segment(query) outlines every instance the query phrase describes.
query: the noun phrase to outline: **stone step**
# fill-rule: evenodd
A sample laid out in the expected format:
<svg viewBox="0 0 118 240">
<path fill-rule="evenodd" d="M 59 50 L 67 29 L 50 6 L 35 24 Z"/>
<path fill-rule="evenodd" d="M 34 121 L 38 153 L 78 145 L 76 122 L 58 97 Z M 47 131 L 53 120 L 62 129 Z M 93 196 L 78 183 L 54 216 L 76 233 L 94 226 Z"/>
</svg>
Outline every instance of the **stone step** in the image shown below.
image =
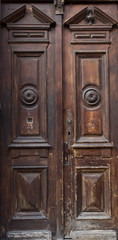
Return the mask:
<svg viewBox="0 0 118 240">
<path fill-rule="evenodd" d="M 85 231 L 73 231 L 71 232 L 71 236 L 72 240 L 117 240 L 117 235 L 116 231 L 112 230 L 87 230 Z"/>
<path fill-rule="evenodd" d="M 21 239 L 26 240 L 52 240 L 52 235 L 50 231 L 46 230 L 33 231 L 29 230 L 31 231 L 9 231 L 7 234 L 7 239 L 12 240 L 23 240 Z"/>
</svg>

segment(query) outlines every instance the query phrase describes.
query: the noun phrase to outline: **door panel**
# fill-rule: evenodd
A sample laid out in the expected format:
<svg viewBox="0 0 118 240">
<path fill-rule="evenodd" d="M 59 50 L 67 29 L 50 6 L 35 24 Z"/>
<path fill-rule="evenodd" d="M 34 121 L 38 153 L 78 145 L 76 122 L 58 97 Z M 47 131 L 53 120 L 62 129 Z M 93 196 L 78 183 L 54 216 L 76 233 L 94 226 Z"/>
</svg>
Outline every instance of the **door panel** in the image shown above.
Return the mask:
<svg viewBox="0 0 118 240">
<path fill-rule="evenodd" d="M 115 148 L 114 144 L 113 125 L 111 129 L 111 120 L 112 110 L 110 107 L 111 96 L 113 89 L 112 85 L 113 73 L 116 69 L 116 65 L 111 65 L 113 58 L 112 52 L 115 46 L 114 37 L 118 30 L 112 28 L 116 26 L 117 18 L 117 10 L 116 5 L 95 5 L 90 4 L 86 5 L 76 5 L 70 6 L 68 4 L 65 8 L 64 14 L 63 59 L 63 76 L 64 116 L 64 140 L 66 147 L 64 157 L 64 216 L 65 238 L 72 236 L 73 239 L 84 239 L 85 236 L 79 238 L 79 233 L 74 234 L 75 231 L 82 230 L 102 229 L 116 227 L 118 222 L 116 214 L 114 211 L 114 199 L 113 192 L 115 161 L 113 155 Z M 68 117 L 68 112 L 71 112 L 71 118 Z M 116 80 L 114 78 L 114 85 Z"/>
<path fill-rule="evenodd" d="M 46 72 L 46 46 L 42 46 L 41 48 L 36 49 L 36 46 L 33 50 L 33 47 L 30 43 L 29 50 L 28 47 L 24 49 L 20 46 L 17 48 L 13 49 L 13 58 L 12 62 L 14 63 L 13 70 L 13 74 L 12 95 L 12 104 L 13 108 L 12 115 L 12 123 L 13 121 L 12 134 L 13 142 L 9 145 L 11 146 L 16 143 L 17 144 L 24 142 L 25 145 L 28 142 L 46 142 L 47 138 L 47 122 L 46 99 L 46 75 L 43 74 Z M 18 123 L 18 119 L 20 119 L 20 124 Z M 20 105 L 19 103 L 20 100 Z"/>
<path fill-rule="evenodd" d="M 55 152 L 55 141 L 54 137 L 55 133 L 55 102 L 54 79 L 54 42 L 55 22 L 53 19 L 53 4 L 47 4 L 48 12 L 45 10 L 45 5 L 41 4 L 36 6 L 31 4 L 2 4 L 2 34 L 3 38 L 2 45 L 2 107 L 2 146 L 1 173 L 2 183 L 1 188 L 2 198 L 1 202 L 2 236 L 8 231 L 13 230 L 39 230 L 50 229 L 55 232 L 56 227 L 55 220 L 56 187 L 55 174 L 56 169 Z M 50 63 L 50 58 L 52 59 Z"/>
<path fill-rule="evenodd" d="M 108 81 L 107 77 L 105 80 L 106 74 L 103 70 L 105 68 L 107 72 L 107 52 L 105 53 L 98 53 L 96 48 L 96 52 L 85 52 L 76 54 L 75 59 L 76 63 L 75 64 L 75 68 L 77 69 L 76 78 L 76 107 L 77 111 L 76 116 L 76 138 L 78 142 L 97 142 L 95 141 L 100 142 L 108 141 L 108 128 L 107 124 L 109 124 L 109 122 L 105 120 L 108 119 L 108 112 L 107 105 L 108 99 L 101 99 L 101 95 L 100 91 L 102 90 L 102 94 L 108 98 L 108 89 L 104 86 L 108 86 Z M 106 124 L 103 123 L 106 122 Z"/>
</svg>

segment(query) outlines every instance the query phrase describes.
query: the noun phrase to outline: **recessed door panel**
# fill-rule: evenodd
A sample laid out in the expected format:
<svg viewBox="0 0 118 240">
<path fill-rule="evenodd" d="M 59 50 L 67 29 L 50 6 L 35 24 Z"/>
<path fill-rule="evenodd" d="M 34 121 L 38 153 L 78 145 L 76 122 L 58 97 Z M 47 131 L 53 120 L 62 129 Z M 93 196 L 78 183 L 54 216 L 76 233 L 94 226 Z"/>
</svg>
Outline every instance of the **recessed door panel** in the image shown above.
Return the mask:
<svg viewBox="0 0 118 240">
<path fill-rule="evenodd" d="M 108 130 L 109 122 L 105 120 L 108 119 L 108 115 L 109 111 L 108 106 L 108 88 L 105 86 L 108 86 L 107 69 L 108 69 L 107 62 L 107 53 L 98 53 L 97 51 L 92 53 L 87 51 L 82 53 L 76 53 L 76 58 L 75 63 L 76 61 L 75 69 L 76 73 L 75 78 L 76 76 L 76 83 L 75 81 L 76 87 L 76 140 L 82 142 L 92 142 L 97 141 L 104 142 L 104 141 L 108 142 L 109 134 Z M 104 120 L 107 123 L 104 126 Z"/>
<path fill-rule="evenodd" d="M 13 51 L 13 61 L 14 65 L 13 66 L 12 99 L 13 103 L 12 122 L 12 134 L 13 142 L 16 141 L 18 142 L 18 139 L 22 137 L 25 142 L 25 137 L 29 136 L 29 139 L 34 136 L 34 142 L 36 135 L 37 140 L 41 141 L 41 138 L 43 142 L 47 140 L 47 122 L 46 99 L 46 74 L 45 76 L 46 68 L 46 48 L 36 52 L 35 48 L 31 53 L 29 49 L 19 53 L 20 47 L 17 52 Z"/>
</svg>

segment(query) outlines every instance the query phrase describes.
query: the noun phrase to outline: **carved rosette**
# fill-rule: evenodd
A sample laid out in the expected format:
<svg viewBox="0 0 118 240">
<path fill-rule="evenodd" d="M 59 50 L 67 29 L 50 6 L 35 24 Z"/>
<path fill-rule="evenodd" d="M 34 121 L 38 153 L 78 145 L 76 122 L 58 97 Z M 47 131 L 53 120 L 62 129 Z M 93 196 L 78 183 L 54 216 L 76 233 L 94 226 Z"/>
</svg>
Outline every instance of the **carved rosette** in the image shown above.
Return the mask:
<svg viewBox="0 0 118 240">
<path fill-rule="evenodd" d="M 83 95 L 83 99 L 86 104 L 90 106 L 94 106 L 98 104 L 100 100 L 100 94 L 98 90 L 94 88 L 86 88 L 88 89 L 84 90 Z"/>
<path fill-rule="evenodd" d="M 21 90 L 21 100 L 22 104 L 28 107 L 29 106 L 34 106 L 36 103 L 38 99 L 38 95 L 37 91 L 34 87 L 30 86 L 26 87 Z"/>
<path fill-rule="evenodd" d="M 55 13 L 58 14 L 63 14 L 63 10 L 64 0 L 54 0 L 55 9 Z"/>
</svg>

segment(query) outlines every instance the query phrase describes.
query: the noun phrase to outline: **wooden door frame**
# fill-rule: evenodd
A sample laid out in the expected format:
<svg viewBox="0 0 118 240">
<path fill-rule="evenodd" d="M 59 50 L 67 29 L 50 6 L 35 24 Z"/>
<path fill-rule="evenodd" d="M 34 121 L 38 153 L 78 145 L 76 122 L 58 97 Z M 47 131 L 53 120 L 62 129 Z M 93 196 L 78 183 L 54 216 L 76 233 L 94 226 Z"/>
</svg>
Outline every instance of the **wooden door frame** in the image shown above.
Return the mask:
<svg viewBox="0 0 118 240">
<path fill-rule="evenodd" d="M 55 19 L 58 24 L 57 24 L 55 36 L 56 41 L 55 52 L 55 60 L 56 64 L 55 73 L 56 80 L 55 78 L 56 88 L 56 158 L 57 162 L 56 181 L 56 189 L 57 193 L 56 196 L 57 216 L 57 239 L 63 239 L 63 156 L 63 124 L 59 124 L 63 122 L 62 113 L 62 14 L 58 14 L 60 15 L 56 15 L 56 19 Z M 60 214 L 61 212 L 62 214 L 62 215 Z"/>
<path fill-rule="evenodd" d="M 1 71 L 1 57 L 0 59 L 0 160 L 1 158 L 1 130 L 2 126 L 1 125 L 1 74 L 2 76 Z M 0 213 L 1 211 L 1 178 L 0 180 Z M 1 25 L 0 27 L 0 57 L 1 55 Z M 1 0 L 0 1 L 0 20 L 1 18 Z M 0 177 L 1 175 L 1 160 L 0 162 Z M 1 225 L 1 216 L 0 218 L 0 227 Z M 1 236 L 1 229 L 0 231 L 0 238 Z"/>
</svg>

